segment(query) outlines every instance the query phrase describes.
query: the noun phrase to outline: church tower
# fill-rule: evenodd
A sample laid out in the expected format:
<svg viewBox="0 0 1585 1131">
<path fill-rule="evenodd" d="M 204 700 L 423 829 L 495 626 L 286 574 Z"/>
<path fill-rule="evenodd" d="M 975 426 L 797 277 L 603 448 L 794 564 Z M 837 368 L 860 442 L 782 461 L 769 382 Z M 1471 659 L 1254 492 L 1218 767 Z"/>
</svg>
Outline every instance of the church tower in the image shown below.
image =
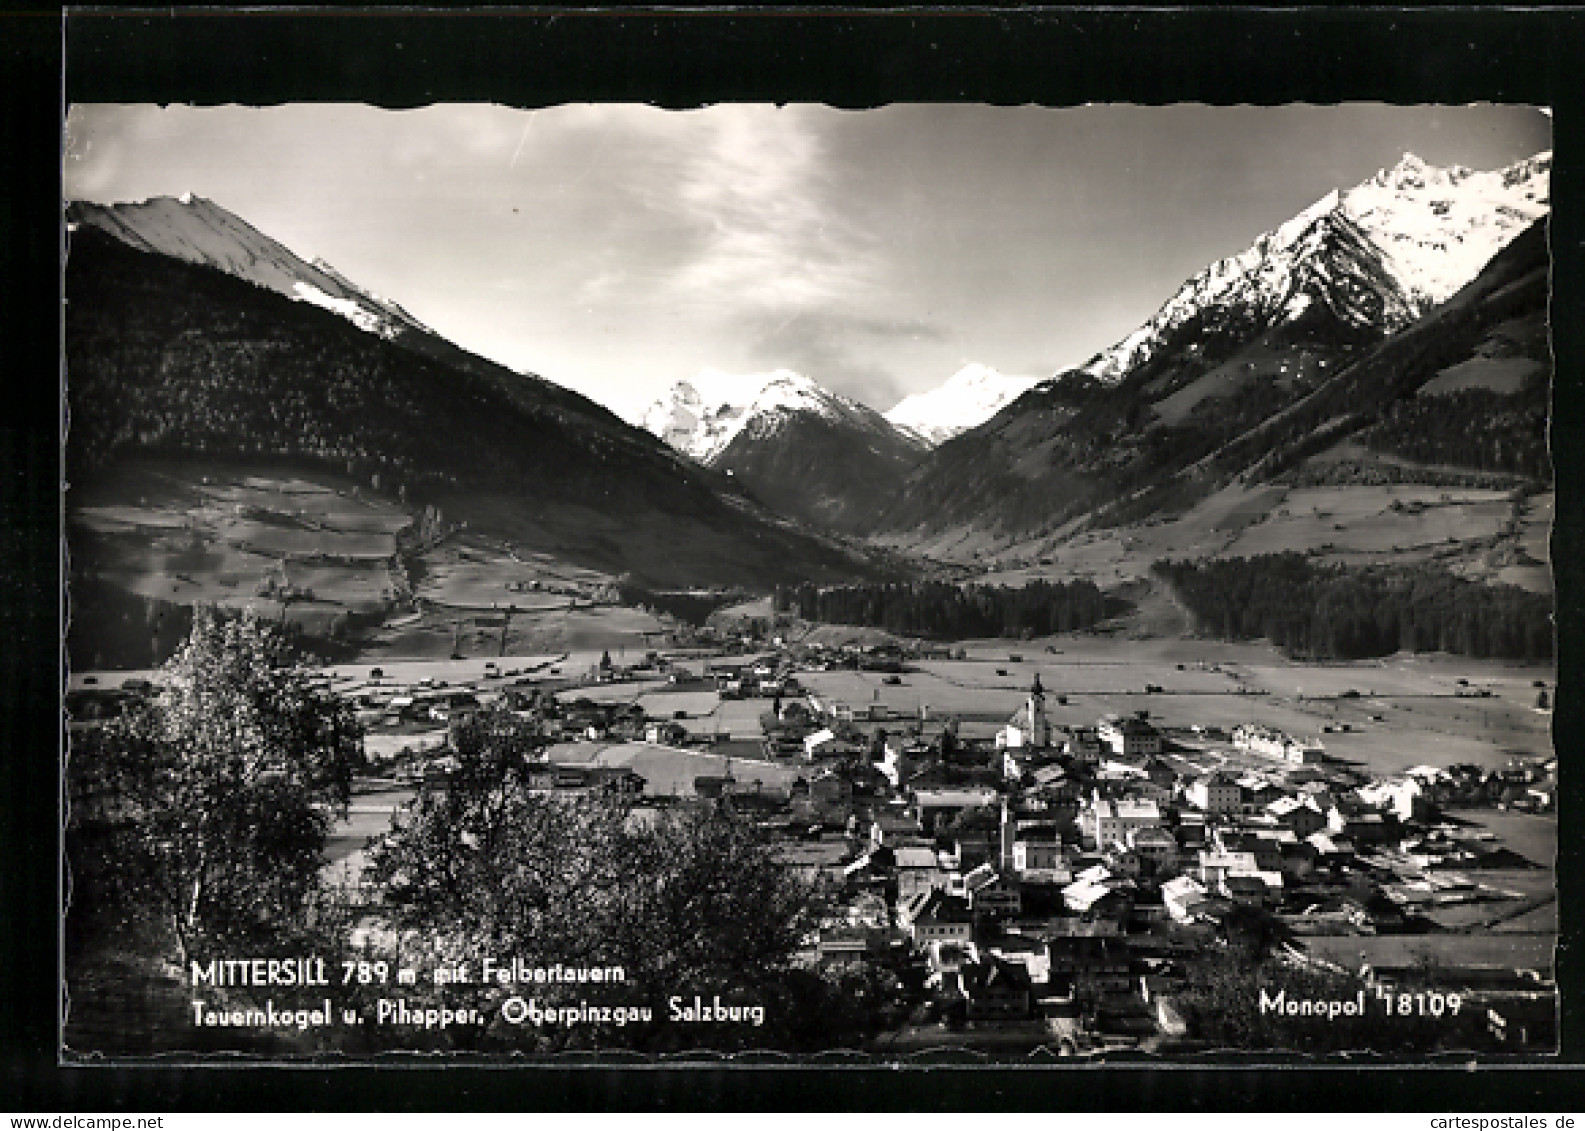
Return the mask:
<svg viewBox="0 0 1585 1131">
<path fill-rule="evenodd" d="M 1044 692 L 1037 672 L 1030 690 L 1026 706 L 1028 725 L 1028 744 L 1035 747 L 1044 747 L 1049 745 L 1049 723 L 1045 715 Z"/>
</svg>

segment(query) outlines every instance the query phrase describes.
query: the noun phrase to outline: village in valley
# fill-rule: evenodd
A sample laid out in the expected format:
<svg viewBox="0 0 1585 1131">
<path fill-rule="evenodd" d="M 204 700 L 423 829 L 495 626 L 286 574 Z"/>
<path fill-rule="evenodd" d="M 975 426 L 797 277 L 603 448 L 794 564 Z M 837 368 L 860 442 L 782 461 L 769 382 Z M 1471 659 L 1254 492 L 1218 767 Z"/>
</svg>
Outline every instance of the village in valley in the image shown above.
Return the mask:
<svg viewBox="0 0 1585 1131">
<path fill-rule="evenodd" d="M 1254 921 L 1276 931 L 1279 966 L 1362 978 L 1383 999 L 1426 980 L 1479 1017 L 1495 1051 L 1516 1051 L 1552 1040 L 1556 759 L 1548 751 L 1550 680 L 1537 668 L 1423 657 L 1338 665 L 1291 664 L 1269 647 L 1194 640 L 1111 639 L 1105 631 L 1040 639 L 938 643 L 803 621 L 764 599 L 603 650 L 488 659 L 400 660 L 323 668 L 321 684 L 356 707 L 369 763 L 345 820 L 330 837 L 327 878 L 358 893 L 367 855 L 422 784 L 441 788 L 457 764 L 450 743 L 458 725 L 479 711 L 508 711 L 538 735 L 533 786 L 555 796 L 618 795 L 635 810 L 725 806 L 772 837 L 777 859 L 807 887 L 814 911 L 801 960 L 811 965 L 882 964 L 909 987 L 903 1011 L 873 1043 L 881 1052 L 964 1047 L 1005 1054 L 1043 1048 L 1077 1056 L 1195 1048 L 1180 1002 L 1195 963 L 1225 951 L 1231 934 Z M 80 711 L 152 690 L 137 674 L 75 675 L 71 704 Z"/>
<path fill-rule="evenodd" d="M 716 105 L 687 114 L 636 104 L 602 107 L 281 108 L 275 112 L 74 105 L 64 213 L 65 558 L 64 1048 L 75 1054 L 859 1055 L 871 1058 L 1533 1057 L 1558 1051 L 1558 656 L 1553 544 L 1550 114 L 1534 107 L 1081 107 Z M 202 962 L 275 961 L 303 951 L 348 968 L 300 1032 L 275 1022 L 269 987 L 197 985 Z M 514 992 L 465 974 L 481 970 L 621 970 L 621 978 Z M 263 166 L 302 170 L 315 204 L 251 184 Z M 371 162 L 375 154 L 452 153 L 446 179 Z M 440 1033 L 384 1024 L 435 1011 L 475 1019 Z M 523 1025 L 542 1005 L 572 1022 Z"/>
</svg>

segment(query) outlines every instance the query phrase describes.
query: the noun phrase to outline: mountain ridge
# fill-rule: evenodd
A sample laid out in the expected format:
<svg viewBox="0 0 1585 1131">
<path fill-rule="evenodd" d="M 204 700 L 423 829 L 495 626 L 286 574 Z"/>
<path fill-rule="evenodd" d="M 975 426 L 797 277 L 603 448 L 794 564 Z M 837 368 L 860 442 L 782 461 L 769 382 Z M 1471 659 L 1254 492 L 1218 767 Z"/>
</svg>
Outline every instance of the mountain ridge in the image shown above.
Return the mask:
<svg viewBox="0 0 1585 1131">
<path fill-rule="evenodd" d="M 1438 170 L 1409 153 L 1393 168 L 1383 170 L 1349 190 L 1334 189 L 1284 223 L 1258 236 L 1246 250 L 1215 262 L 1191 278 L 1143 325 L 1076 369 L 1109 383 L 1148 362 L 1160 342 L 1189 317 L 1213 305 L 1270 306 L 1285 270 L 1295 265 L 1318 222 L 1330 219 L 1363 241 L 1362 253 L 1374 252 L 1374 290 L 1379 300 L 1380 328 L 1388 333 L 1402 327 L 1454 293 L 1483 267 L 1500 248 L 1546 211 L 1551 154 L 1547 151 L 1501 169 L 1480 173 L 1457 167 Z"/>
<path fill-rule="evenodd" d="M 129 247 L 217 271 L 267 289 L 291 301 L 324 308 L 364 331 L 419 355 L 489 380 L 501 391 L 536 412 L 550 405 L 574 415 L 598 414 L 613 424 L 619 419 L 611 410 L 536 374 L 522 373 L 470 352 L 426 326 L 393 301 L 374 294 L 319 257 L 307 261 L 280 242 L 212 200 L 184 192 L 180 197 L 158 196 L 141 201 L 106 204 L 80 200 L 68 202 L 65 211 L 69 234 L 85 226 L 101 231 Z"/>
<path fill-rule="evenodd" d="M 848 533 L 862 533 L 873 510 L 900 486 L 906 473 L 926 454 L 926 441 L 899 429 L 877 411 L 825 388 L 806 376 L 787 370 L 751 375 L 734 375 L 707 369 L 691 379 L 679 381 L 643 413 L 643 426 L 674 448 L 706 466 L 728 474 L 768 507 L 808 523 Z"/>
<path fill-rule="evenodd" d="M 1035 378 L 1003 375 L 994 368 L 971 362 L 935 389 L 909 395 L 883 415 L 897 428 L 918 436 L 932 447 L 987 420 L 1006 405 L 1040 382 Z"/>
<path fill-rule="evenodd" d="M 223 270 L 150 251 L 92 225 L 74 231 L 66 267 L 66 353 L 71 430 L 67 451 L 69 476 L 78 482 L 109 470 L 122 457 L 148 456 L 277 462 L 350 474 L 421 503 L 444 500 L 449 513 L 557 548 L 571 546 L 597 567 L 657 584 L 743 583 L 805 572 L 837 577 L 873 573 L 872 564 L 837 543 L 812 537 L 750 502 L 727 478 L 694 464 L 592 402 L 547 382 L 505 379 L 488 365 L 458 367 L 362 329 L 342 316 Z M 645 544 L 621 538 L 625 514 L 647 530 Z"/>
<path fill-rule="evenodd" d="M 1240 472 L 1235 453 L 1254 450 L 1250 462 L 1267 454 L 1263 444 L 1246 442 L 1347 369 L 1362 364 L 1384 341 L 1424 324 L 1462 335 L 1463 316 L 1436 319 L 1488 270 L 1500 273 L 1516 257 L 1545 266 L 1544 201 L 1551 157 L 1546 153 L 1491 173 L 1436 170 L 1408 158 L 1352 190 L 1336 191 L 1255 240 L 1245 252 L 1218 261 L 1192 278 L 1151 320 L 1086 365 L 1043 381 L 989 420 L 939 446 L 923 461 L 875 521 L 881 531 L 929 537 L 934 532 L 972 526 L 1010 534 L 1046 531 L 1088 512 L 1094 521 L 1128 522 L 1186 503 L 1200 488 L 1188 469 L 1211 467 L 1221 476 Z M 1484 217 L 1483 237 L 1502 244 L 1451 297 L 1427 307 L 1436 287 L 1447 288 L 1480 240 L 1447 240 L 1454 253 L 1440 273 L 1421 271 L 1419 290 L 1407 287 L 1370 230 L 1385 223 L 1384 199 L 1404 204 L 1398 213 Z M 1489 190 L 1494 186 L 1535 206 L 1537 218 L 1515 233 L 1522 210 L 1503 211 Z M 1410 242 L 1423 264 L 1435 260 L 1437 240 L 1421 232 Z M 1441 211 L 1428 207 L 1470 185 L 1477 191 L 1474 203 L 1449 200 Z M 1368 389 L 1349 386 L 1379 413 L 1388 410 Z M 1329 427 L 1328 418 L 1306 418 L 1310 427 Z M 1281 444 L 1312 442 L 1284 432 Z"/>
</svg>

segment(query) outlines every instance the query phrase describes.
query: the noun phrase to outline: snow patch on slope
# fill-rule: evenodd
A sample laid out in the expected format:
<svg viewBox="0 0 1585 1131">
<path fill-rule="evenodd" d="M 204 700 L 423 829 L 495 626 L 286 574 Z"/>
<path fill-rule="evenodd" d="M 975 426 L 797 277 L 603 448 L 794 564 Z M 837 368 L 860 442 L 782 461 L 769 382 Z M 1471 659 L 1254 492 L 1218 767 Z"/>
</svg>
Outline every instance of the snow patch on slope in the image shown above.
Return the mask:
<svg viewBox="0 0 1585 1131">
<path fill-rule="evenodd" d="M 894 426 L 918 437 L 932 447 L 991 418 L 1003 407 L 1040 382 L 1037 378 L 1005 375 L 988 366 L 973 363 L 965 366 L 935 390 L 909 395 L 884 415 Z"/>
<path fill-rule="evenodd" d="M 350 299 L 333 297 L 309 283 L 298 281 L 293 284 L 295 298 L 326 309 L 342 316 L 364 331 L 375 334 L 388 340 L 397 336 L 399 330 L 386 319 Z"/>
</svg>

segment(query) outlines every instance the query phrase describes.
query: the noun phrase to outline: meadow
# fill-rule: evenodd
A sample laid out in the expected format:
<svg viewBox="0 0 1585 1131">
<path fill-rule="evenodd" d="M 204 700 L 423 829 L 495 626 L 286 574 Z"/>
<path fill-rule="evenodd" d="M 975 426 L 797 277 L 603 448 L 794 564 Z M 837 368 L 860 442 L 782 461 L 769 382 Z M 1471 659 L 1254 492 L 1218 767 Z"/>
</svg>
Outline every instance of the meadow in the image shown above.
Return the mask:
<svg viewBox="0 0 1585 1131">
<path fill-rule="evenodd" d="M 1505 545 L 1522 546 L 1530 558 L 1545 563 L 1553 497 L 1549 493 L 1532 497 L 1524 507 L 1517 534 L 1505 533 L 1513 508 L 1507 490 L 1396 485 L 1332 487 L 1228 486 L 1179 516 L 1128 528 L 1062 531 L 1045 540 L 1003 547 L 982 555 L 983 583 L 1019 585 L 1038 577 L 1061 579 L 1086 576 L 1104 588 L 1145 579 L 1154 560 L 1252 556 L 1294 550 L 1314 553 L 1321 561 L 1355 565 L 1437 559 L 1470 576 L 1490 577 L 1504 566 L 1491 562 L 1491 552 Z M 1503 578 L 1543 592 L 1550 584 L 1549 575 L 1532 567 L 1531 572 Z M 944 545 L 936 551 L 956 557 Z"/>
<path fill-rule="evenodd" d="M 138 463 L 108 481 L 73 490 L 68 499 L 67 539 L 75 575 L 149 601 L 189 606 L 201 602 L 236 609 L 251 608 L 270 618 L 285 618 L 321 631 L 340 614 L 378 615 L 392 604 L 395 594 L 387 563 L 396 553 L 396 536 L 412 521 L 403 510 L 348 483 L 201 464 Z"/>
</svg>

